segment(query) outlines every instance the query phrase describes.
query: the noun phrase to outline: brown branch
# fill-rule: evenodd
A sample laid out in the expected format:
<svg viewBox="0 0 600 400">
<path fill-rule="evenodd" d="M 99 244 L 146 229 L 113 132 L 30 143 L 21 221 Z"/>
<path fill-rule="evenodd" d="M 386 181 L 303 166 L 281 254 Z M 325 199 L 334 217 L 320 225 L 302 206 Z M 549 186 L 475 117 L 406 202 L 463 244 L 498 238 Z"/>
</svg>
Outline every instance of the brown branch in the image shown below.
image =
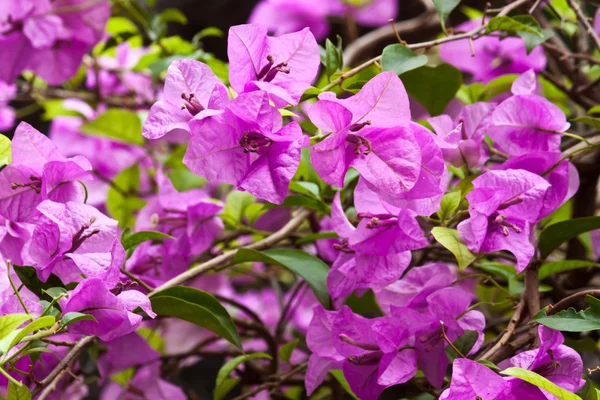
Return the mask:
<svg viewBox="0 0 600 400">
<path fill-rule="evenodd" d="M 596 32 L 595 32 L 594 28 L 590 23 L 578 4 L 575 0 L 567 0 L 570 6 L 574 11 L 579 21 L 584 28 L 586 32 L 591 39 L 597 49 L 600 50 L 600 38 Z"/>
<path fill-rule="evenodd" d="M 276 380 L 272 382 L 267 382 L 244 394 L 233 399 L 235 400 L 245 400 L 262 391 L 278 387 L 284 383 L 294 375 L 307 367 L 308 362 L 304 362 L 280 377 Z"/>
<path fill-rule="evenodd" d="M 225 253 L 195 267 L 177 276 L 166 282 L 147 295 L 150 296 L 162 290 L 179 285 L 230 260 L 237 254 L 237 250 L 232 250 Z M 311 213 L 307 210 L 302 210 L 295 216 L 283 227 L 278 231 L 260 241 L 251 244 L 242 248 L 257 250 L 262 250 L 270 247 L 278 243 L 286 238 L 300 226 Z"/>
<path fill-rule="evenodd" d="M 589 295 L 596 297 L 600 297 L 600 289 L 592 289 L 590 290 L 586 290 L 575 293 L 567 297 L 562 299 L 553 306 L 547 311 L 546 315 L 550 316 L 575 305 L 580 299 L 585 297 Z"/>
<path fill-rule="evenodd" d="M 516 307 L 514 312 L 503 334 L 499 336 L 497 340 L 492 347 L 477 358 L 479 360 L 488 360 L 504 346 L 505 346 L 515 332 L 515 329 L 521 319 L 526 303 L 525 297 L 523 296 Z"/>
<path fill-rule="evenodd" d="M 53 386 L 55 387 L 57 383 L 63 377 L 65 372 L 69 366 L 69 364 L 77 358 L 82 350 L 88 345 L 92 343 L 96 338 L 94 335 L 81 338 L 77 343 L 48 375 L 39 384 L 32 392 L 32 396 L 35 397 L 44 388 L 45 388 L 44 392 L 49 391 L 47 395 L 55 389 L 48 389 Z"/>
<path fill-rule="evenodd" d="M 534 261 L 529 264 L 524 273 L 525 277 L 525 286 L 523 294 L 528 310 L 529 316 L 532 318 L 539 312 L 540 308 L 539 285 L 538 276 L 538 269 L 539 263 L 536 261 Z"/>
<path fill-rule="evenodd" d="M 147 284 L 130 272 L 128 271 L 124 268 L 124 267 L 120 269 L 120 272 L 127 276 L 130 279 L 135 282 L 149 292 L 150 292 L 154 289 L 153 288 Z"/>
</svg>

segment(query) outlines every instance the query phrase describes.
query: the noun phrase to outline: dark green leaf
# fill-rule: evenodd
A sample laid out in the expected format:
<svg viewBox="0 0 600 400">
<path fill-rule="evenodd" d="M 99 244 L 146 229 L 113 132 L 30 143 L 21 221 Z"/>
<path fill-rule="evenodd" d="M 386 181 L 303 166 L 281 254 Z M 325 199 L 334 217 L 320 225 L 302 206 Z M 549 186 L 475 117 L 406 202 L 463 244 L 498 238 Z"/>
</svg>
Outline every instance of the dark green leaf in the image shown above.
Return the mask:
<svg viewBox="0 0 600 400">
<path fill-rule="evenodd" d="M 571 332 L 585 332 L 600 329 L 600 300 L 588 295 L 585 300 L 591 307 L 581 311 L 576 311 L 572 308 L 561 311 L 553 315 L 547 316 L 544 309 L 534 317 L 533 321 L 541 324 L 556 330 Z"/>
<path fill-rule="evenodd" d="M 143 145 L 144 141 L 142 135 L 142 124 L 137 114 L 131 111 L 119 109 L 109 109 L 94 120 L 83 124 L 78 130 L 89 135 L 104 137 L 123 142 L 139 145 Z"/>
<path fill-rule="evenodd" d="M 310 243 L 318 240 L 325 239 L 330 239 L 339 238 L 339 237 L 336 232 L 330 231 L 326 231 L 328 232 L 321 232 L 307 235 L 301 238 L 295 243 L 299 244 Z"/>
<path fill-rule="evenodd" d="M 287 196 L 282 205 L 284 207 L 290 207 L 295 206 L 302 207 L 317 211 L 326 214 L 330 214 L 330 209 L 328 205 L 322 201 L 318 199 L 313 198 L 304 196 Z"/>
<path fill-rule="evenodd" d="M 433 0 L 436 10 L 439 16 L 443 27 L 445 32 L 445 22 L 450 13 L 460 4 L 460 0 Z"/>
<path fill-rule="evenodd" d="M 41 282 L 37 276 L 36 270 L 33 267 L 13 265 L 14 269 L 22 284 L 28 289 L 39 297 L 42 298 L 47 298 L 51 300 L 51 297 L 45 294 L 45 291 L 55 287 L 65 287 L 64 283 L 55 275 L 51 275 L 46 282 Z"/>
<path fill-rule="evenodd" d="M 329 39 L 326 39 L 325 54 L 325 62 L 326 72 L 328 76 L 331 76 L 341 68 L 341 58 L 337 48 Z"/>
<path fill-rule="evenodd" d="M 288 363 L 290 362 L 290 359 L 293 352 L 296 348 L 299 343 L 299 339 L 297 339 L 283 345 L 280 349 L 279 352 L 279 357 L 283 362 Z"/>
<path fill-rule="evenodd" d="M 489 20 L 486 29 L 486 33 L 490 33 L 496 31 L 502 31 L 507 32 L 510 34 L 517 32 L 526 32 L 538 35 L 539 37 L 543 37 L 543 33 L 536 20 L 531 15 L 520 15 L 515 17 L 503 16 L 496 16 Z"/>
<path fill-rule="evenodd" d="M 302 277 L 308 283 L 323 306 L 329 307 L 329 293 L 327 287 L 327 277 L 329 270 L 328 266 L 318 258 L 300 250 L 292 249 L 272 249 L 261 252 L 254 250 L 241 248 L 237 253 L 232 262 L 232 263 L 237 264 L 250 261 L 256 261 L 263 262 L 270 265 L 277 265 L 288 269 Z"/>
<path fill-rule="evenodd" d="M 463 78 L 461 72 L 454 67 L 448 64 L 441 64 L 436 67 L 423 66 L 423 67 L 404 73 L 401 78 L 408 93 L 424 107 L 432 117 L 442 114 L 447 106 L 451 101 L 461 87 Z"/>
<path fill-rule="evenodd" d="M 160 315 L 174 317 L 196 324 L 209 330 L 224 338 L 239 348 L 242 347 L 237 330 L 230 316 L 225 308 L 210 294 L 193 288 L 187 287 L 179 286 L 160 291 L 150 297 L 153 311 Z"/>
<path fill-rule="evenodd" d="M 175 239 L 171 236 L 160 232 L 154 231 L 141 231 L 129 235 L 122 239 L 122 244 L 125 250 L 134 249 L 143 242 L 148 241 L 161 241 L 164 239 Z"/>
<path fill-rule="evenodd" d="M 76 312 L 70 312 L 65 314 L 64 314 L 61 319 L 61 325 L 63 328 L 73 323 L 81 321 L 97 321 L 93 315 Z"/>
<path fill-rule="evenodd" d="M 574 118 L 572 121 L 576 122 L 580 122 L 591 127 L 596 130 L 600 130 L 600 118 L 596 118 L 587 116 L 583 116 L 583 117 Z"/>
<path fill-rule="evenodd" d="M 462 240 L 457 230 L 440 227 L 434 227 L 431 232 L 434 237 L 438 242 L 452 253 L 453 253 L 457 260 L 460 270 L 463 270 L 474 261 L 475 261 L 476 257 L 467 247 Z"/>
<path fill-rule="evenodd" d="M 159 20 L 163 23 L 167 23 L 171 22 L 185 25 L 188 21 L 187 17 L 179 9 L 173 8 L 168 8 L 161 12 L 159 16 Z"/>
<path fill-rule="evenodd" d="M 540 236 L 538 245 L 543 260 L 563 243 L 583 233 L 591 231 L 596 229 L 600 229 L 600 216 L 594 217 L 576 218 L 561 222 L 556 223 L 543 230 Z"/>
<path fill-rule="evenodd" d="M 584 260 L 562 260 L 564 261 L 551 262 L 545 263 L 540 269 L 538 273 L 538 279 L 541 280 L 558 273 L 569 271 L 582 268 L 593 267 L 600 267 L 600 264 Z"/>
<path fill-rule="evenodd" d="M 470 330 L 465 330 L 464 334 L 457 339 L 453 344 L 458 350 L 462 355 L 466 356 L 471 350 L 475 344 L 478 338 L 478 332 Z M 451 362 L 455 359 L 461 357 L 450 345 L 445 348 L 446 354 Z"/>
<path fill-rule="evenodd" d="M 301 102 L 311 99 L 316 98 L 322 91 L 321 89 L 314 87 L 310 86 L 304 93 L 301 99 Z"/>
<path fill-rule="evenodd" d="M 508 280 L 516 276 L 516 271 L 514 266 L 497 262 L 483 261 L 477 267 L 493 275 L 500 276 L 507 280 Z"/>
<path fill-rule="evenodd" d="M 539 45 L 550 38 L 554 35 L 554 31 L 550 29 L 543 29 L 541 38 L 537 33 L 523 32 L 518 32 L 519 36 L 525 41 L 527 54 L 531 53 L 532 50 Z"/>
<path fill-rule="evenodd" d="M 226 378 L 219 386 L 215 387 L 213 395 L 213 399 L 218 400 L 224 399 L 231 390 L 241 381 L 237 378 Z"/>
<path fill-rule="evenodd" d="M 54 287 L 46 290 L 43 290 L 44 292 L 45 293 L 53 299 L 57 299 L 56 298 L 65 296 L 68 293 L 66 289 L 62 287 Z"/>
<path fill-rule="evenodd" d="M 427 64 L 429 58 L 425 55 L 418 55 L 402 44 L 393 44 L 384 48 L 382 55 L 381 63 L 383 71 L 394 71 L 398 76 L 408 71 L 418 68 Z"/>
<path fill-rule="evenodd" d="M 516 377 L 558 397 L 560 400 L 583 400 L 578 396 L 565 390 L 555 384 L 542 376 L 532 371 L 516 367 L 510 367 L 500 372 L 501 374 Z"/>
<path fill-rule="evenodd" d="M 221 388 L 224 384 L 233 371 L 240 365 L 251 360 L 262 358 L 271 360 L 273 358 L 268 354 L 258 352 L 260 353 L 255 353 L 243 355 L 237 357 L 229 361 L 222 366 L 218 373 L 216 381 L 216 385 L 214 395 L 214 400 L 222 400 L 227 393 L 233 386 L 229 387 L 229 390 L 227 391 L 222 390 Z"/>
<path fill-rule="evenodd" d="M 19 386 L 10 380 L 8 384 L 7 400 L 32 400 L 32 395 L 30 391 L 27 386 L 23 385 Z"/>
<path fill-rule="evenodd" d="M 332 376 L 339 382 L 342 387 L 346 392 L 348 394 L 355 400 L 360 400 L 354 393 L 350 387 L 350 386 L 341 370 L 330 370 L 329 373 Z"/>
</svg>

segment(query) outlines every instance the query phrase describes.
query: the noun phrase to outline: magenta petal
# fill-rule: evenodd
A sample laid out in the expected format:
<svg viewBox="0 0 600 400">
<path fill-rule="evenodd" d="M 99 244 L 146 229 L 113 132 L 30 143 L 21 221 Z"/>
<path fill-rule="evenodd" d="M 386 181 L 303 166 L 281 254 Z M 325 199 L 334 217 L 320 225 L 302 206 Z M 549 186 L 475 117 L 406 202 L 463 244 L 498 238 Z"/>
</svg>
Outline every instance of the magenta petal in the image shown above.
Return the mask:
<svg viewBox="0 0 600 400">
<path fill-rule="evenodd" d="M 380 362 L 378 371 L 379 377 L 377 383 L 384 387 L 388 387 L 406 382 L 412 378 L 416 374 L 417 370 L 416 354 L 414 350 L 408 349 L 400 352 L 385 354 Z"/>
<path fill-rule="evenodd" d="M 537 82 L 535 73 L 533 69 L 529 69 L 529 70 L 520 75 L 513 83 L 511 88 L 511 92 L 515 95 L 529 95 L 534 94 L 536 90 Z"/>
<path fill-rule="evenodd" d="M 228 39 L 228 56 L 230 63 L 230 73 L 229 78 L 232 88 L 238 93 L 243 93 L 246 83 L 256 80 L 261 70 L 267 63 L 268 50 L 267 35 L 267 28 L 261 25 L 238 25 L 230 28 Z"/>
<path fill-rule="evenodd" d="M 333 227 L 335 231 L 340 237 L 344 238 L 348 238 L 354 233 L 355 229 L 346 216 L 342 207 L 340 197 L 340 192 L 337 192 L 332 203 L 331 212 L 331 216 Z"/>
<path fill-rule="evenodd" d="M 308 115 L 312 123 L 314 124 L 325 133 L 339 132 L 350 125 L 352 121 L 352 113 L 342 105 L 336 102 L 327 100 L 320 100 L 311 106 L 308 112 Z"/>
<path fill-rule="evenodd" d="M 195 98 L 207 109 L 209 101 L 216 86 L 224 86 L 220 80 L 206 64 L 191 59 L 175 60 L 169 67 L 167 73 L 164 90 L 165 100 L 173 105 L 178 105 L 182 103 L 182 92 L 188 95 L 193 93 Z"/>
<path fill-rule="evenodd" d="M 149 139 L 158 139 L 171 132 L 176 131 L 184 131 L 189 133 L 190 131 L 188 124 L 192 117 L 187 110 L 182 110 L 179 106 L 173 105 L 165 101 L 157 101 L 151 108 L 147 118 L 143 126 L 143 136 Z"/>
</svg>

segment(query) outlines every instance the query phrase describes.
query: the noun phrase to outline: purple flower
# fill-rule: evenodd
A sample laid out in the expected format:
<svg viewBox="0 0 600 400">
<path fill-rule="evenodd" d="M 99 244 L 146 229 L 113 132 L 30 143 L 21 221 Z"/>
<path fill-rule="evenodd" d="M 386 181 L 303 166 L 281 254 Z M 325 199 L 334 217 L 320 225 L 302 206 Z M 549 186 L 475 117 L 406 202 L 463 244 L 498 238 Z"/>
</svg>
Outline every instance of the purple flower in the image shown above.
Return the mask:
<svg viewBox="0 0 600 400">
<path fill-rule="evenodd" d="M 193 119 L 201 119 L 218 113 L 225 108 L 229 100 L 227 89 L 224 85 L 208 66 L 196 60 L 175 60 L 168 68 L 164 89 L 164 99 L 156 102 L 152 107 L 143 128 L 143 135 L 149 139 L 158 139 L 171 132 L 184 131 L 190 133 L 188 123 Z"/>
<path fill-rule="evenodd" d="M 536 46 L 528 56 L 526 52 L 525 42 L 520 38 L 510 37 L 501 39 L 491 36 L 482 36 L 472 42 L 473 50 L 468 40 L 459 40 L 442 44 L 440 48 L 440 56 L 442 60 L 460 69 L 473 75 L 474 80 L 486 82 L 503 75 L 513 73 L 522 73 L 530 69 L 537 71 L 543 70 L 546 65 L 546 60 L 542 46 Z M 473 30 L 481 25 L 480 21 L 471 20 L 456 27 L 454 31 L 463 32 Z"/>
<path fill-rule="evenodd" d="M 544 178 L 524 170 L 515 169 L 502 171 L 490 171 L 473 180 L 474 190 L 468 194 L 470 218 L 460 223 L 458 229 L 460 235 L 470 250 L 476 253 L 506 250 L 514 254 L 517 260 L 517 272 L 523 271 L 534 254 L 534 248 L 530 241 L 531 227 L 541 219 L 545 199 L 550 185 Z"/>
<path fill-rule="evenodd" d="M 537 349 L 521 352 L 507 361 L 500 364 L 500 368 L 517 367 L 532 371 L 544 377 L 565 390 L 575 393 L 584 386 L 586 381 L 582 379 L 583 367 L 581 356 L 574 350 L 564 345 L 564 338 L 561 333 L 541 325 L 537 328 L 540 341 L 540 345 Z M 497 398 L 501 400 L 524 399 L 533 399 L 548 400 L 556 398 L 535 386 L 514 377 L 506 377 L 507 387 L 504 394 Z"/>
<path fill-rule="evenodd" d="M 398 12 L 398 8 L 399 2 L 395 0 L 380 0 L 360 1 L 334 0 L 329 0 L 332 4 L 331 14 L 341 17 L 346 17 L 350 16 L 357 22 L 362 25 L 372 27 L 376 27 L 385 25 L 389 23 L 390 19 L 396 19 Z"/>
<path fill-rule="evenodd" d="M 378 303 L 384 312 L 389 313 L 392 305 L 398 307 L 408 307 L 420 312 L 424 312 L 428 305 L 427 301 L 427 297 L 434 292 L 438 290 L 449 286 L 457 279 L 456 275 L 447 264 L 441 263 L 429 263 L 422 266 L 412 268 L 399 280 L 381 289 L 375 291 L 375 293 Z"/>
<path fill-rule="evenodd" d="M 453 363 L 452 378 L 450 388 L 445 390 L 440 396 L 440 400 L 469 400 L 473 399 L 490 400 L 496 400 L 501 393 L 506 389 L 507 385 L 506 381 L 501 377 L 490 369 L 482 364 L 465 358 L 456 358 Z"/>
<path fill-rule="evenodd" d="M 151 101 L 155 98 L 155 93 L 152 87 L 152 77 L 148 74 L 140 72 L 133 72 L 132 69 L 138 64 L 141 59 L 149 50 L 145 48 L 131 48 L 129 42 L 126 41 L 115 47 L 116 54 L 116 58 L 103 55 L 96 58 L 98 71 L 93 68 L 88 68 L 86 79 L 86 86 L 90 89 L 98 88 L 102 97 L 115 96 L 123 96 L 133 93 L 137 94 L 139 102 Z"/>
<path fill-rule="evenodd" d="M 140 368 L 126 386 L 122 388 L 117 382 L 110 382 L 103 391 L 100 397 L 101 400 L 125 399 L 138 400 L 160 400 L 164 399 L 175 400 L 186 400 L 187 397 L 181 388 L 161 379 L 160 362 L 157 362 L 150 365 Z"/>
<path fill-rule="evenodd" d="M 97 364 L 99 373 L 103 379 L 107 378 L 130 367 L 149 363 L 159 359 L 160 354 L 151 347 L 146 340 L 141 337 L 138 333 L 132 332 L 132 333 L 122 336 L 102 344 L 106 347 L 106 352 L 102 353 L 98 358 Z"/>
<path fill-rule="evenodd" d="M 428 306 L 424 313 L 418 313 L 411 308 L 403 307 L 391 307 L 392 316 L 396 317 L 406 325 L 416 337 L 414 341 L 420 368 L 431 385 L 437 388 L 441 388 L 449 361 L 444 350 L 448 344 L 442 335 L 442 329 L 448 339 L 453 342 L 465 333 L 465 329 L 478 332 L 478 339 L 469 354 L 475 353 L 483 342 L 483 331 L 485 327 L 485 318 L 481 312 L 475 310 L 467 311 L 474 296 L 470 293 L 458 287 L 447 287 L 430 294 L 427 298 Z"/>
<path fill-rule="evenodd" d="M 77 71 L 84 55 L 88 51 L 101 39 L 105 25 L 110 15 L 110 3 L 104 0 L 91 2 L 84 0 L 8 0 L 0 9 L 0 46 L 5 49 L 7 55 L 0 64 L 0 80 L 11 82 L 25 70 L 31 69 L 49 83 L 55 85 L 60 84 L 72 77 Z"/>
<path fill-rule="evenodd" d="M 448 115 L 442 115 L 428 119 L 435 131 L 436 135 L 433 135 L 435 142 L 442 150 L 444 159 L 456 167 L 460 167 L 465 165 L 469 168 L 478 167 L 484 164 L 488 157 L 485 147 L 484 138 L 490 122 L 492 112 L 495 106 L 491 103 L 480 102 L 470 105 L 464 107 L 454 122 Z"/>
<path fill-rule="evenodd" d="M 410 250 L 421 248 L 428 245 L 424 235 L 415 218 L 415 213 L 408 210 L 400 209 L 397 214 L 380 214 L 358 213 L 362 220 L 357 228 L 353 227 L 347 219 L 341 206 L 339 192 L 332 203 L 332 218 L 334 229 L 339 236 L 343 239 L 341 244 L 333 247 L 341 253 L 333 264 L 328 277 L 328 286 L 332 298 L 336 299 L 351 294 L 353 290 L 360 288 L 382 288 L 399 279 L 410 262 L 411 256 Z"/>
<path fill-rule="evenodd" d="M 317 44 L 313 35 L 307 27 L 301 31 L 276 37 L 267 37 L 267 27 L 260 25 L 240 25 L 229 28 L 228 55 L 230 63 L 229 79 L 232 87 L 238 94 L 259 90 L 263 90 L 269 93 L 271 99 L 277 107 L 283 107 L 289 104 L 297 105 L 302 95 L 306 91 L 317 74 L 320 63 L 320 55 Z"/>
<path fill-rule="evenodd" d="M 137 290 L 129 290 L 118 293 L 119 289 L 113 289 L 118 295 L 113 294 L 101 279 L 91 278 L 83 281 L 70 293 L 68 299 L 62 298 L 60 302 L 63 313 L 74 312 L 79 312 L 92 315 L 97 321 L 81 321 L 73 323 L 69 328 L 70 332 L 97 336 L 104 341 L 110 341 L 129 334 L 135 331 L 141 324 L 143 317 L 132 312 L 139 307 L 152 319 L 157 315 L 152 312 L 149 298 Z"/>
<path fill-rule="evenodd" d="M 125 259 L 125 252 L 120 242 L 117 227 L 118 221 L 110 219 L 91 206 L 72 202 L 64 204 L 46 200 L 37 207 L 39 215 L 36 219 L 36 224 L 32 234 L 27 257 L 37 272 L 40 279 L 45 282 L 52 273 L 56 274 L 65 282 L 73 282 L 81 280 L 82 275 L 88 278 L 99 278 L 109 287 L 115 286 L 119 279 L 120 269 Z"/>
<path fill-rule="evenodd" d="M 524 155 L 531 152 L 560 151 L 559 147 L 561 139 L 560 133 L 566 131 L 570 125 L 561 109 L 543 97 L 535 94 L 535 73 L 530 69 L 517 79 L 513 84 L 512 89 L 513 95 L 497 106 L 492 115 L 488 130 L 490 136 L 494 141 L 494 145 L 500 150 L 512 156 Z"/>
<path fill-rule="evenodd" d="M 345 376 L 355 394 L 360 398 L 366 400 L 376 399 L 388 387 L 406 382 L 416 374 L 417 368 L 414 350 L 408 347 L 410 343 L 409 330 L 398 320 L 387 317 L 378 318 L 369 320 L 354 314 L 346 305 L 339 311 L 327 311 L 318 305 L 314 310 L 314 316 L 307 333 L 307 344 L 312 353 L 310 357 L 306 377 L 306 388 L 309 395 L 318 387 L 329 370 L 342 368 Z"/>
<path fill-rule="evenodd" d="M 0 131 L 5 131 L 12 128 L 14 125 L 16 118 L 15 110 L 9 106 L 9 102 L 16 97 L 17 87 L 13 84 L 8 84 L 0 80 Z"/>
<path fill-rule="evenodd" d="M 282 118 L 278 110 L 269 104 L 269 94 L 263 90 L 249 93 L 244 93 L 231 102 L 224 113 L 202 120 L 195 120 L 190 123 L 192 138 L 183 162 L 194 172 L 213 182 L 230 183 L 260 198 L 280 205 L 287 194 L 289 184 L 297 169 L 300 162 L 301 150 L 308 138 L 304 136 L 299 125 L 295 121 L 282 127 Z"/>
<path fill-rule="evenodd" d="M 263 0 L 257 4 L 249 18 L 249 24 L 260 24 L 266 26 L 270 32 L 276 35 L 281 35 L 298 31 L 308 27 L 318 41 L 323 40 L 328 34 L 330 29 L 327 17 L 330 11 L 330 2 L 321 0 Z"/>
<path fill-rule="evenodd" d="M 31 218 L 36 206 L 42 201 L 48 199 L 59 202 L 65 202 L 70 201 L 83 202 L 85 195 L 85 188 L 78 181 L 91 178 L 91 166 L 88 160 L 83 157 L 78 156 L 68 159 L 62 155 L 52 141 L 23 121 L 17 128 L 12 143 L 12 163 L 0 171 L 0 214 L 11 221 L 24 222 Z"/>
<path fill-rule="evenodd" d="M 393 196 L 401 195 L 414 187 L 420 175 L 421 153 L 413 131 L 409 128 L 410 112 L 407 95 L 399 78 L 393 72 L 385 72 L 378 75 L 364 86 L 359 93 L 345 100 L 338 100 L 333 93 L 325 93 L 320 96 L 321 100 L 314 104 L 309 111 L 310 120 L 325 133 L 331 134 L 311 149 L 311 161 L 320 177 L 328 184 L 343 187 L 344 177 L 350 167 L 356 168 L 366 180 L 373 190 Z"/>
</svg>

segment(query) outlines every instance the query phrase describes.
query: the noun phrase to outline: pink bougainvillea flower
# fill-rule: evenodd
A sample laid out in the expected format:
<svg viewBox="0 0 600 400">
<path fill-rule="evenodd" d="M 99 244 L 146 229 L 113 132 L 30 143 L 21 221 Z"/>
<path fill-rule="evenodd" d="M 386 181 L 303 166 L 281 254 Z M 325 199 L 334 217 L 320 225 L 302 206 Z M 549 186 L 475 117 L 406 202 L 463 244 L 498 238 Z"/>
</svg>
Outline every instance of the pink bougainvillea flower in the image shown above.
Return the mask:
<svg viewBox="0 0 600 400">
<path fill-rule="evenodd" d="M 362 25 L 372 27 L 382 26 L 388 24 L 391 19 L 396 19 L 398 12 L 398 8 L 399 2 L 395 0 L 379 0 L 359 1 L 337 0 L 329 0 L 331 4 L 331 14 L 341 17 L 346 17 L 350 16 L 357 22 Z"/>
<path fill-rule="evenodd" d="M 444 159 L 456 167 L 460 167 L 465 165 L 469 168 L 482 166 L 488 157 L 484 140 L 490 121 L 495 104 L 482 102 L 465 106 L 461 111 L 458 117 L 453 122 L 449 115 L 442 115 L 428 119 L 428 121 L 434 129 L 436 134 L 433 137 L 436 143 L 442 150 Z"/>
<path fill-rule="evenodd" d="M 157 102 L 151 108 L 143 129 L 143 135 L 149 139 L 158 139 L 171 132 L 180 131 L 191 132 L 188 123 L 193 119 L 201 119 L 221 112 L 226 106 L 229 101 L 228 93 L 226 87 L 207 65 L 197 61 L 184 59 L 175 61 L 168 68 L 164 89 L 164 99 Z"/>
<path fill-rule="evenodd" d="M 91 165 L 85 157 L 77 156 L 68 159 L 62 155 L 52 141 L 23 121 L 17 128 L 12 143 L 12 163 L 0 171 L 0 214 L 11 221 L 24 222 L 31 218 L 36 206 L 43 200 L 48 199 L 58 202 L 65 202 L 70 201 L 83 202 L 85 198 L 85 189 L 79 180 L 92 179 L 91 172 Z"/>
<path fill-rule="evenodd" d="M 0 63 L 0 81 L 11 82 L 25 70 L 32 70 L 50 84 L 60 84 L 72 77 L 77 71 L 85 53 L 89 51 L 102 37 L 106 23 L 110 15 L 110 3 L 106 0 L 90 2 L 86 0 L 7 0 L 0 8 L 0 44 L 8 57 L 4 57 Z"/>
<path fill-rule="evenodd" d="M 16 85 L 12 84 L 8 84 L 0 80 L 0 131 L 5 131 L 12 128 L 14 126 L 16 118 L 15 110 L 8 103 L 16 97 L 17 89 Z"/>
<path fill-rule="evenodd" d="M 312 353 L 309 359 L 306 381 L 307 393 L 311 394 L 323 380 L 328 370 L 341 368 L 352 390 L 362 400 L 376 400 L 387 387 L 406 382 L 416 374 L 417 370 L 415 351 L 407 347 L 410 343 L 409 330 L 396 319 L 387 317 L 367 319 L 355 314 L 345 305 L 340 311 L 325 311 L 321 305 L 314 308 L 314 316 L 308 329 L 307 344 Z"/>
<path fill-rule="evenodd" d="M 152 312 L 150 301 L 147 296 L 135 290 L 120 291 L 114 288 L 115 295 L 101 279 L 91 278 L 83 281 L 70 293 L 68 299 L 62 297 L 60 302 L 63 313 L 74 312 L 79 312 L 92 315 L 96 320 L 74 322 L 69 328 L 70 332 L 97 336 L 104 341 L 110 341 L 134 332 L 142 322 L 143 316 L 132 312 L 139 307 L 152 319 L 157 315 Z"/>
<path fill-rule="evenodd" d="M 500 368 L 517 367 L 532 371 L 544 377 L 565 390 L 574 393 L 583 387 L 586 382 L 582 377 L 583 371 L 583 364 L 580 354 L 571 348 L 564 345 L 564 338 L 561 333 L 541 325 L 537 329 L 540 341 L 539 348 L 522 352 L 516 355 L 509 360 L 500 364 Z M 550 400 L 556 397 L 547 392 L 516 377 L 506 377 L 507 388 L 503 394 L 498 397 L 499 400 L 526 399 Z"/>
<path fill-rule="evenodd" d="M 102 353 L 98 358 L 97 364 L 99 373 L 103 379 L 107 378 L 130 367 L 150 363 L 159 359 L 160 354 L 149 345 L 147 341 L 135 332 L 133 332 L 102 344 L 106 347 L 106 352 Z"/>
<path fill-rule="evenodd" d="M 452 342 L 464 334 L 465 330 L 470 330 L 478 333 L 478 339 L 468 354 L 474 354 L 479 348 L 483 342 L 483 331 L 485 327 L 485 316 L 480 312 L 475 310 L 467 311 L 474 296 L 470 293 L 458 287 L 447 287 L 430 294 L 427 298 L 428 308 L 422 313 L 417 312 L 411 308 L 405 307 L 396 307 L 392 305 L 391 310 L 392 315 L 400 319 L 411 331 L 415 336 L 414 343 L 420 368 L 431 385 L 441 389 L 449 362 L 445 350 L 448 344 L 441 334 L 443 329 L 446 336 Z"/>
<path fill-rule="evenodd" d="M 530 69 L 514 82 L 512 88 L 513 95 L 498 105 L 492 114 L 488 130 L 490 136 L 494 141 L 494 146 L 511 156 L 523 155 L 531 152 L 560 151 L 559 147 L 561 139 L 560 133 L 566 131 L 570 125 L 566 120 L 566 116 L 560 108 L 541 96 L 534 94 L 535 88 L 535 73 Z"/>
<path fill-rule="evenodd" d="M 117 383 L 112 381 L 105 387 L 100 397 L 100 400 L 127 399 L 136 400 L 160 400 L 164 399 L 175 400 L 185 400 L 188 398 L 181 388 L 171 383 L 161 379 L 161 362 L 156 362 L 139 368 L 133 377 L 128 381 L 126 386 L 121 386 Z"/>
<path fill-rule="evenodd" d="M 260 198 L 280 205 L 287 194 L 289 184 L 300 163 L 301 151 L 307 141 L 296 121 L 282 127 L 282 118 L 278 110 L 269 104 L 269 94 L 263 90 L 242 94 L 232 101 L 223 114 L 200 120 L 191 121 L 192 137 L 183 161 L 191 170 L 213 182 L 230 183 Z"/>
<path fill-rule="evenodd" d="M 248 22 L 251 24 L 258 24 L 266 26 L 270 32 L 276 35 L 282 35 L 288 33 L 296 32 L 308 27 L 317 40 L 321 40 L 326 37 L 330 29 L 327 17 L 330 12 L 330 5 L 328 1 L 318 0 L 263 0 L 256 5 L 251 14 Z"/>
<path fill-rule="evenodd" d="M 278 37 L 267 37 L 268 28 L 262 25 L 253 24 L 235 26 L 229 29 L 228 50 L 228 55 L 230 63 L 229 78 L 232 88 L 239 94 L 259 90 L 263 90 L 269 93 L 271 99 L 277 107 L 283 107 L 289 104 L 297 105 L 302 95 L 316 77 L 320 63 L 320 58 L 318 46 L 313 35 L 308 27 L 298 32 L 286 34 Z"/>
<path fill-rule="evenodd" d="M 507 384 L 503 378 L 493 371 L 481 363 L 465 358 L 456 358 L 453 363 L 452 376 L 450 388 L 445 390 L 440 396 L 440 400 L 463 400 L 470 399 L 495 400 L 499 398 L 498 396 L 506 390 Z"/>
<path fill-rule="evenodd" d="M 503 75 L 514 73 L 520 74 L 530 69 L 538 72 L 544 69 L 546 65 L 546 59 L 542 46 L 537 46 L 527 55 L 525 43 L 522 38 L 510 37 L 501 39 L 493 36 L 483 36 L 471 42 L 472 48 L 468 40 L 461 40 L 444 43 L 440 47 L 440 55 L 443 61 L 453 65 L 459 69 L 473 75 L 474 80 L 486 82 Z M 455 27 L 455 32 L 466 32 L 481 26 L 481 21 L 472 20 Z"/>
<path fill-rule="evenodd" d="M 472 252 L 490 252 L 502 250 L 506 250 L 514 254 L 517 260 L 517 272 L 523 271 L 534 254 L 534 248 L 530 241 L 531 226 L 541 219 L 544 206 L 544 201 L 550 185 L 545 179 L 528 171 L 517 169 L 500 171 L 489 171 L 477 178 L 473 182 L 474 190 L 468 194 L 470 218 L 458 224 L 458 230 L 462 238 Z"/>
<path fill-rule="evenodd" d="M 113 287 L 118 283 L 121 266 L 125 259 L 125 252 L 119 240 L 118 221 L 109 218 L 91 206 L 75 202 L 59 203 L 46 200 L 37 207 L 38 215 L 31 239 L 28 256 L 40 279 L 45 282 L 52 273 L 56 274 L 65 282 L 73 282 L 81 280 L 81 275 L 102 279 L 106 285 Z"/>
</svg>

